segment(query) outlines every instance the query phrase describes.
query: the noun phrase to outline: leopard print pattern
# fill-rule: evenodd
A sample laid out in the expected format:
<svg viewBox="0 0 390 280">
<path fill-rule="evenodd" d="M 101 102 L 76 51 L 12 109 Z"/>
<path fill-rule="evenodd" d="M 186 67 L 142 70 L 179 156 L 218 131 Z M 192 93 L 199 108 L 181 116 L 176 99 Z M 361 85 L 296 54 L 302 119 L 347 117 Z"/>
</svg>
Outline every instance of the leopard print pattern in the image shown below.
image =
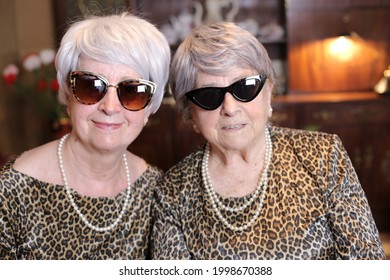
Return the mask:
<svg viewBox="0 0 390 280">
<path fill-rule="evenodd" d="M 122 219 L 116 228 L 107 232 L 96 232 L 85 225 L 72 207 L 64 187 L 43 182 L 19 172 L 12 168 L 14 160 L 2 167 L 0 175 L 0 259 L 142 259 L 150 258 L 149 245 L 151 226 L 151 213 L 153 197 L 153 187 L 158 179 L 162 174 L 162 170 L 149 165 L 147 169 L 131 187 L 131 192 L 129 205 Z M 87 197 L 71 191 L 75 201 L 81 211 L 92 224 L 102 227 L 111 224 L 116 218 L 124 204 L 127 189 L 112 198 L 94 197 Z"/>
<path fill-rule="evenodd" d="M 152 235 L 153 243 L 152 258 L 157 259 L 345 259 L 385 259 L 378 231 L 365 195 L 342 143 L 336 135 L 274 127 L 270 127 L 273 149 L 272 160 L 268 175 L 268 190 L 264 205 L 257 220 L 249 229 L 242 231 L 233 231 L 226 227 L 215 213 L 202 181 L 201 168 L 204 149 L 203 145 L 167 172 L 163 179 L 158 185 L 156 210 L 154 214 L 156 220 Z M 258 200 L 253 205 L 240 214 L 221 210 L 229 223 L 238 226 L 249 221 L 256 210 Z M 239 198 L 219 197 L 225 205 L 232 207 L 243 205 L 250 196 Z"/>
</svg>

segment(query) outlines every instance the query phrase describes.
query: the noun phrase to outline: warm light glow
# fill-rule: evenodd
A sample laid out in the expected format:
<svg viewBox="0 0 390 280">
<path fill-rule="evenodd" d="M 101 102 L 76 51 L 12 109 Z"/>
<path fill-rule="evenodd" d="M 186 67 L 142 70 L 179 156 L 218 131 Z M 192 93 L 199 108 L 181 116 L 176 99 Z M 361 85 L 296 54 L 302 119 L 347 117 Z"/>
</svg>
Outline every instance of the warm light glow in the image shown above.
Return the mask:
<svg viewBox="0 0 390 280">
<path fill-rule="evenodd" d="M 355 43 L 349 37 L 343 36 L 341 36 L 336 39 L 335 39 L 330 43 L 330 47 L 329 49 L 330 55 L 337 59 L 337 60 L 344 61 L 350 61 L 354 56 L 357 50 L 357 47 Z"/>
<path fill-rule="evenodd" d="M 375 86 L 374 88 L 376 92 L 381 94 L 385 93 L 387 88 L 388 88 L 388 84 L 387 86 L 388 80 L 387 82 L 386 78 L 382 78 Z"/>
</svg>

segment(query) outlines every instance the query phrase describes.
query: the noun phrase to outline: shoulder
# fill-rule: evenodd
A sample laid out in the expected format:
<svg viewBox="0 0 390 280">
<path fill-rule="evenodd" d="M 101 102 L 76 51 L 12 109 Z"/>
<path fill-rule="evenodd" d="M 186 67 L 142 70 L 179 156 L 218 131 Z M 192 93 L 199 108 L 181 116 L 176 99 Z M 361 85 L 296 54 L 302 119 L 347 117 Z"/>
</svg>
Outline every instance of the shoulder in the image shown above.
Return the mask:
<svg viewBox="0 0 390 280">
<path fill-rule="evenodd" d="M 336 134 L 331 134 L 315 131 L 309 131 L 293 129 L 272 127 L 271 132 L 274 150 L 274 161 L 287 163 L 289 166 L 302 167 L 313 176 L 318 176 L 325 177 L 333 174 L 337 174 L 341 175 L 349 173 L 355 181 L 356 175 L 352 163 L 342 142 Z"/>
<path fill-rule="evenodd" d="M 59 178 L 59 172 L 54 172 L 58 170 L 57 149 L 57 141 L 53 141 L 25 152 L 18 157 L 14 163 L 13 166 L 14 169 L 19 172 L 40 180 L 52 183 L 60 183 L 62 178 Z"/>
<path fill-rule="evenodd" d="M 270 126 L 271 135 L 275 137 L 287 139 L 294 140 L 294 139 L 307 141 L 308 140 L 313 141 L 311 140 L 327 141 L 332 138 L 337 137 L 337 135 L 333 134 L 331 134 L 319 131 L 315 131 L 299 129 L 287 128 Z"/>
<path fill-rule="evenodd" d="M 145 173 L 145 176 L 149 176 L 158 177 L 162 176 L 164 172 L 163 171 L 163 170 L 156 166 L 152 165 L 148 163 L 147 165 L 147 169 Z"/>
<path fill-rule="evenodd" d="M 11 180 L 14 180 L 15 174 L 16 173 L 17 173 L 13 168 L 16 158 L 14 159 L 12 159 L 7 162 L 2 166 L 0 168 L 0 183 L 7 182 Z"/>
<path fill-rule="evenodd" d="M 14 169 L 14 164 L 17 158 L 9 161 L 1 168 L 0 173 L 0 207 L 7 207 L 10 209 L 18 209 L 18 207 L 24 203 L 20 202 L 23 201 L 25 197 L 30 195 L 30 191 L 26 189 L 26 186 L 32 182 L 34 182 L 34 178 L 33 178 Z"/>
<path fill-rule="evenodd" d="M 156 185 L 157 181 L 159 181 L 163 175 L 164 174 L 162 170 L 159 168 L 153 165 L 147 164 L 147 168 L 143 174 L 141 176 L 144 182 L 147 182 L 148 185 Z"/>
<path fill-rule="evenodd" d="M 139 181 L 142 185 L 155 184 L 156 181 L 162 176 L 163 172 L 162 170 L 155 166 L 150 164 L 147 162 L 141 157 L 129 151 L 127 151 L 127 156 L 130 172 L 131 177 L 133 182 Z"/>
<path fill-rule="evenodd" d="M 271 127 L 271 135 L 275 156 L 280 160 L 291 160 L 294 162 L 299 162 L 305 166 L 310 170 L 322 169 L 330 164 L 349 159 L 348 155 L 339 137 L 335 134 L 331 134 L 315 131 L 310 131 L 295 129 Z"/>
<path fill-rule="evenodd" d="M 283 147 L 287 146 L 295 149 L 295 151 L 311 150 L 315 148 L 319 152 L 329 151 L 333 146 L 342 146 L 340 138 L 335 134 L 331 134 L 323 132 L 317 131 L 312 131 L 297 129 L 274 127 L 270 127 L 272 140 L 276 147 Z"/>
</svg>

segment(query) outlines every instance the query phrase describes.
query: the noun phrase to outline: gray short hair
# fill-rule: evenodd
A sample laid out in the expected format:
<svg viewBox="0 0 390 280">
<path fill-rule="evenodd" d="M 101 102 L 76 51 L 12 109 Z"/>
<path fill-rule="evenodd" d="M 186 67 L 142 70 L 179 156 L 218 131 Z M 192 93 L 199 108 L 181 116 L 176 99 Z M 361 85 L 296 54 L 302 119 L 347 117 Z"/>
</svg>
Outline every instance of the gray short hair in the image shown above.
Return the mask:
<svg viewBox="0 0 390 280">
<path fill-rule="evenodd" d="M 190 117 L 189 103 L 185 97 L 185 93 L 191 90 L 196 86 L 197 74 L 200 72 L 213 75 L 223 75 L 233 68 L 246 68 L 253 69 L 259 73 L 267 75 L 269 81 L 274 82 L 275 77 L 272 63 L 265 48 L 252 34 L 232 23 L 228 22 L 208 24 L 195 27 L 189 35 L 181 44 L 174 55 L 171 66 L 170 81 L 170 87 L 176 102 L 176 106 L 178 110 L 182 115 L 184 121 L 188 121 Z"/>
<path fill-rule="evenodd" d="M 88 16 L 84 19 L 76 22 L 72 24 L 63 37 L 57 54 L 55 63 L 57 72 L 57 77 L 59 84 L 59 101 L 63 104 L 67 105 L 71 90 L 69 86 L 69 73 L 77 69 L 79 61 L 81 55 L 105 63 L 125 65 L 137 71 L 141 78 L 155 82 L 157 85 L 157 89 L 150 103 L 146 108 L 148 114 L 153 113 L 158 109 L 161 104 L 164 95 L 169 73 L 169 65 L 171 56 L 169 45 L 164 35 L 152 24 L 146 20 L 126 12 L 119 14 L 115 14 L 103 16 Z"/>
</svg>

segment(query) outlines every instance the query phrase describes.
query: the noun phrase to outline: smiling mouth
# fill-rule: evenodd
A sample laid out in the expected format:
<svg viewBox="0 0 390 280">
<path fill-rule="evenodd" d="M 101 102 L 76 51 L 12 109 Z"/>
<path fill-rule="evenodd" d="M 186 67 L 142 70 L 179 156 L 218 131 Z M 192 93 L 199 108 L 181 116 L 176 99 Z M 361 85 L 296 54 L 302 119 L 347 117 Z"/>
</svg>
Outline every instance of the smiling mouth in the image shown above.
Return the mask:
<svg viewBox="0 0 390 280">
<path fill-rule="evenodd" d="M 114 123 L 113 123 L 95 122 L 97 121 L 94 122 L 96 126 L 100 128 L 105 129 L 111 130 L 119 128 L 121 125 L 122 124 Z"/>
<path fill-rule="evenodd" d="M 236 124 L 238 125 L 234 125 L 224 126 L 223 129 L 233 129 L 231 130 L 235 129 L 239 129 L 245 126 L 243 125 L 245 124 Z"/>
</svg>

